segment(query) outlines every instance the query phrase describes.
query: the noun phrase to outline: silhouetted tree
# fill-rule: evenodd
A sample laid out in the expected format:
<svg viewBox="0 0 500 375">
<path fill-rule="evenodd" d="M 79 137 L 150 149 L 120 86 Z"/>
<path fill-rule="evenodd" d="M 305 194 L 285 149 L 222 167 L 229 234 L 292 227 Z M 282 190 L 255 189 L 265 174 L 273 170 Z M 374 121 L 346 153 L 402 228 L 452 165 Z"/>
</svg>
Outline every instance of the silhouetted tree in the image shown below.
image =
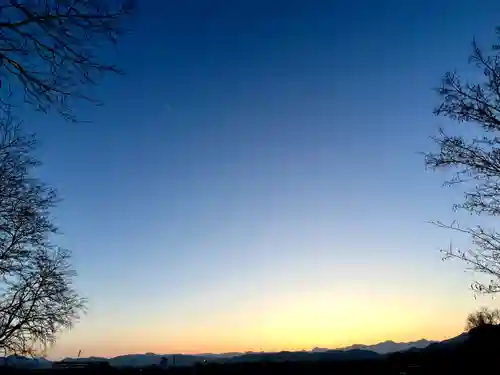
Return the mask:
<svg viewBox="0 0 500 375">
<path fill-rule="evenodd" d="M 435 115 L 444 116 L 467 128 L 464 133 L 448 134 L 442 128 L 434 140 L 439 150 L 435 152 L 430 152 L 425 155 L 426 166 L 432 169 L 453 171 L 452 177 L 447 181 L 447 185 L 462 184 L 466 189 L 464 202 L 455 206 L 456 209 L 463 209 L 471 213 L 498 216 L 500 212 L 500 64 L 499 46 L 494 45 L 488 54 L 484 53 L 474 41 L 470 62 L 483 73 L 482 78 L 473 83 L 462 78 L 455 71 L 446 74 L 438 91 L 441 101 L 435 111 Z M 455 249 L 444 250 L 445 258 L 456 258 L 462 260 L 473 270 L 486 275 L 492 279 L 486 283 L 477 281 L 471 286 L 475 291 L 483 293 L 495 293 L 500 291 L 500 233 L 480 226 L 474 227 L 462 227 L 455 222 L 450 225 L 437 222 L 438 226 L 450 228 L 469 235 L 473 242 L 473 247 L 467 250 Z M 500 28 L 496 31 L 500 34 Z"/>
<path fill-rule="evenodd" d="M 132 9 L 133 0 L 5 0 L 0 3 L 0 63 L 1 103 L 3 108 L 10 107 L 17 99 L 34 105 L 38 110 L 45 111 L 53 108 L 68 119 L 74 120 L 68 101 L 72 98 L 92 100 L 80 89 L 84 86 L 96 83 L 103 72 L 119 72 L 118 67 L 103 62 L 103 47 L 114 44 L 119 36 L 124 30 L 125 19 Z"/>
<path fill-rule="evenodd" d="M 2 116 L 0 120 L 0 349 L 7 354 L 34 354 L 55 341 L 57 333 L 70 327 L 84 309 L 85 302 L 72 287 L 72 279 L 75 274 L 69 265 L 70 253 L 54 245 L 52 241 L 57 229 L 50 216 L 50 210 L 58 200 L 54 190 L 45 185 L 34 176 L 33 171 L 40 163 L 32 156 L 35 146 L 35 138 L 20 133 L 19 124 L 13 122 L 10 117 Z"/>
<path fill-rule="evenodd" d="M 468 315 L 466 323 L 466 330 L 469 331 L 475 328 L 480 327 L 491 325 L 496 325 L 500 324 L 500 309 L 490 309 L 483 307 L 477 311 Z"/>
</svg>

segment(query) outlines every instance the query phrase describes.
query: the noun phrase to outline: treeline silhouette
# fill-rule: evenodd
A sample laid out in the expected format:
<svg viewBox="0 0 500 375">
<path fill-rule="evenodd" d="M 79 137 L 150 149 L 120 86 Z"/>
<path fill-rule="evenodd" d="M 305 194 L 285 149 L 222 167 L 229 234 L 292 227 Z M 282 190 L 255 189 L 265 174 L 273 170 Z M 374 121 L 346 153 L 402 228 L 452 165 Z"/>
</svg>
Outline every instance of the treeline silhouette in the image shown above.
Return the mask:
<svg viewBox="0 0 500 375">
<path fill-rule="evenodd" d="M 128 369 L 108 368 L 104 369 L 40 370 L 9 370 L 9 373 L 24 374 L 31 373 L 89 373 L 110 373 L 123 375 L 130 374 L 167 374 L 171 375 L 206 374 L 229 374 L 268 375 L 285 374 L 306 374 L 310 375 L 331 374 L 349 375 L 384 374 L 410 375 L 423 374 L 459 374 L 482 373 L 494 373 L 498 370 L 497 345 L 500 338 L 500 325 L 482 324 L 471 329 L 468 333 L 467 339 L 459 343 L 451 344 L 446 342 L 433 344 L 424 349 L 414 349 L 382 356 L 378 359 L 372 359 L 337 361 L 298 361 L 276 362 L 266 361 L 247 363 L 213 363 L 199 364 L 188 367 L 171 367 L 167 369 L 154 368 Z"/>
</svg>

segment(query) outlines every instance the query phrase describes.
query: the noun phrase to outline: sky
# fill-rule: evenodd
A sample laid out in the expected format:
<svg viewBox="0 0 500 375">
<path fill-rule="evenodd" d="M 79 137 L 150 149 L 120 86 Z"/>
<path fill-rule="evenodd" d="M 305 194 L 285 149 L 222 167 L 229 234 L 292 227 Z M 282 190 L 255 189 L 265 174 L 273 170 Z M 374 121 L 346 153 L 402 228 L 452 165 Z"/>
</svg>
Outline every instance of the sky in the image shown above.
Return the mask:
<svg viewBox="0 0 500 375">
<path fill-rule="evenodd" d="M 57 242 L 73 251 L 78 290 L 89 299 L 88 312 L 71 332 L 62 334 L 50 357 L 75 356 L 81 348 L 83 356 L 113 356 L 129 353 L 191 353 L 336 347 L 389 340 L 442 339 L 461 334 L 467 314 L 482 305 L 496 305 L 489 297 L 475 300 L 469 286 L 473 278 L 459 262 L 442 262 L 439 248 L 468 241 L 427 223 L 431 220 L 453 221 L 452 204 L 460 201 L 460 191 L 442 188 L 443 174 L 426 171 L 420 152 L 433 148 L 429 139 L 445 121 L 431 114 L 438 100 L 434 92 L 446 70 L 466 69 L 473 36 L 486 46 L 495 42 L 494 28 L 500 20 L 500 4 L 496 1 L 429 0 L 409 1 L 239 1 L 219 0 L 159 1 L 141 0 L 130 33 L 109 56 L 127 72 L 124 77 L 107 76 L 95 91 L 104 106 L 77 105 L 76 111 L 88 123 L 68 124 L 56 115 L 26 114 L 25 126 L 36 131 L 41 142 L 42 178 L 58 188 L 64 200 L 54 213 L 63 233 Z"/>
</svg>

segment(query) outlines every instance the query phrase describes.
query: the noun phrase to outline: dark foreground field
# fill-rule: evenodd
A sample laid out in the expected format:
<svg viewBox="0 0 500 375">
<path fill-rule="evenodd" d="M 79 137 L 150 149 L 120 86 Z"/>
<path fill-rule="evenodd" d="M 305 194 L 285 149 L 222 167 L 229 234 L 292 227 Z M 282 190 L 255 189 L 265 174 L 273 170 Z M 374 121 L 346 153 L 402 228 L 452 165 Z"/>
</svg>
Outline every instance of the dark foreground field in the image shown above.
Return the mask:
<svg viewBox="0 0 500 375">
<path fill-rule="evenodd" d="M 267 374 L 271 375 L 282 374 L 298 374 L 302 375 L 329 374 L 361 375 L 374 374 L 395 375 L 410 374 L 498 374 L 498 365 L 491 364 L 491 366 L 479 365 L 475 363 L 470 363 L 466 366 L 463 361 L 455 362 L 438 362 L 422 364 L 404 364 L 388 361 L 361 361 L 359 362 L 331 363 L 325 362 L 312 363 L 298 362 L 272 363 L 231 364 L 225 365 L 220 364 L 179 368 L 172 368 L 164 370 L 156 369 L 124 369 L 92 370 L 88 369 L 68 370 L 20 371 L 5 370 L 0 373 L 29 374 L 42 372 L 46 374 L 94 374 L 98 373 L 124 375 L 166 374 L 170 375 L 175 374 L 230 374 L 247 375 Z"/>
<path fill-rule="evenodd" d="M 122 375 L 169 374 L 167 375 L 209 374 L 262 375 L 291 374 L 309 375 L 322 374 L 356 375 L 379 374 L 389 375 L 436 374 L 494 374 L 499 373 L 498 363 L 494 364 L 491 359 L 487 365 L 481 357 L 476 360 L 463 360 L 450 358 L 449 360 L 442 360 L 424 361 L 420 363 L 401 360 L 388 360 L 345 362 L 304 362 L 260 363 L 220 364 L 198 365 L 190 367 L 180 367 L 163 370 L 159 369 L 100 369 L 46 370 L 0 370 L 0 373 L 27 374 L 39 373 L 48 374 L 94 374 L 98 373 Z"/>
</svg>

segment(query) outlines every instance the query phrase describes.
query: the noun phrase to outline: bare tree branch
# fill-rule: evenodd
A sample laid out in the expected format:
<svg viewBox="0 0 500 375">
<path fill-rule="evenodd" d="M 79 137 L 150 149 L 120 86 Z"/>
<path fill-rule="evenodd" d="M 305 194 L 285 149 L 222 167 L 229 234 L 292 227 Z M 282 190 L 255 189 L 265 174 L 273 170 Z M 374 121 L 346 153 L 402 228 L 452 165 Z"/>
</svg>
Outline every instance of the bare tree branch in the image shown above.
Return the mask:
<svg viewBox="0 0 500 375">
<path fill-rule="evenodd" d="M 436 115 L 446 117 L 473 130 L 467 133 L 476 135 L 468 136 L 448 134 L 440 128 L 439 136 L 432 138 L 439 151 L 425 153 L 425 162 L 427 167 L 434 170 L 446 170 L 453 171 L 453 177 L 445 182 L 449 185 L 460 184 L 465 187 L 464 203 L 455 205 L 455 209 L 463 209 L 473 214 L 495 216 L 500 215 L 500 63 L 499 46 L 493 46 L 491 54 L 487 55 L 480 49 L 474 40 L 470 62 L 478 69 L 482 71 L 484 79 L 477 83 L 466 82 L 455 72 L 450 72 L 445 75 L 441 86 L 438 90 L 441 101 L 435 110 Z M 479 282 L 473 284 L 473 289 L 483 293 L 500 293 L 500 233 L 493 230 L 486 230 L 480 226 L 473 228 L 463 228 L 455 224 L 447 225 L 437 222 L 438 226 L 449 228 L 470 235 L 474 246 L 466 250 L 445 250 L 445 257 L 460 259 L 469 265 L 471 269 L 491 277 L 489 285 Z M 496 31 L 500 34 L 500 28 Z"/>
<path fill-rule="evenodd" d="M 500 309 L 490 309 L 483 307 L 477 311 L 468 315 L 466 322 L 466 330 L 469 331 L 473 330 L 475 328 L 482 327 L 490 325 L 496 325 L 500 324 Z"/>
<path fill-rule="evenodd" d="M 0 121 L 0 349 L 12 354 L 35 354 L 55 341 L 57 332 L 70 328 L 84 310 L 85 302 L 72 287 L 72 280 L 75 275 L 69 264 L 70 253 L 52 244 L 53 236 L 58 233 L 50 215 L 50 210 L 57 202 L 57 193 L 32 176 L 32 170 L 40 164 L 32 155 L 35 145 L 34 137 L 22 135 L 19 126 L 9 117 L 2 117 Z"/>
<path fill-rule="evenodd" d="M 126 31 L 125 22 L 133 7 L 133 0 L 33 0 L 29 1 L 5 0 L 5 4 L 0 8 L 0 76 L 2 104 L 7 109 L 19 99 L 45 112 L 53 108 L 69 120 L 76 120 L 70 109 L 69 102 L 73 99 L 82 99 L 99 103 L 82 91 L 82 87 L 95 84 L 104 72 L 121 73 L 115 65 L 104 63 L 102 53 L 104 47 L 116 44 L 117 38 Z"/>
</svg>

